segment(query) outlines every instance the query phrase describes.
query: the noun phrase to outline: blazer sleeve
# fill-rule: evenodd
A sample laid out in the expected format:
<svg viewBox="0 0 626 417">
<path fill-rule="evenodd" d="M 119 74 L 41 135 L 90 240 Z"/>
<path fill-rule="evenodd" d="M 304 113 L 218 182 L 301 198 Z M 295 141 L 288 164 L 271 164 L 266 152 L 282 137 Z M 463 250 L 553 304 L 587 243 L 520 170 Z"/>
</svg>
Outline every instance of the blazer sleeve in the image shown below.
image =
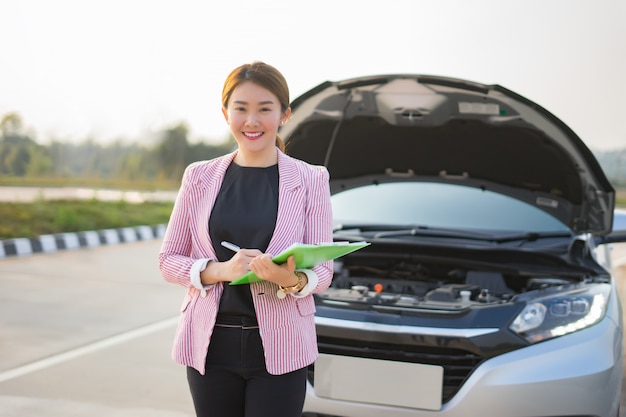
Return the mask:
<svg viewBox="0 0 626 417">
<path fill-rule="evenodd" d="M 159 255 L 159 267 L 162 277 L 169 282 L 181 285 L 187 288 L 192 287 L 191 276 L 192 267 L 196 264 L 198 260 L 192 257 L 192 237 L 189 218 L 190 214 L 189 200 L 192 187 L 191 182 L 193 164 L 185 170 L 185 171 L 165 233 Z"/>
</svg>

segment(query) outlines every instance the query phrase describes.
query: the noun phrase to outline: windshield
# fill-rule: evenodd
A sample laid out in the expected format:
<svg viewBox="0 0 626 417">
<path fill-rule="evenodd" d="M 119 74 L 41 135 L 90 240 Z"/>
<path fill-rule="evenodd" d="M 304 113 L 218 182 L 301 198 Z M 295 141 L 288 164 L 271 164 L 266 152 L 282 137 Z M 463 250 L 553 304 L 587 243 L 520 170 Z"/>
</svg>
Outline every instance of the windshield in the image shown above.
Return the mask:
<svg viewBox="0 0 626 417">
<path fill-rule="evenodd" d="M 352 223 L 365 224 L 414 225 L 441 228 L 492 230 L 523 232 L 570 231 L 567 226 L 539 209 L 518 200 L 496 193 L 475 188 L 439 183 L 398 182 L 364 186 L 335 194 L 331 197 L 335 224 L 348 225 Z"/>
</svg>

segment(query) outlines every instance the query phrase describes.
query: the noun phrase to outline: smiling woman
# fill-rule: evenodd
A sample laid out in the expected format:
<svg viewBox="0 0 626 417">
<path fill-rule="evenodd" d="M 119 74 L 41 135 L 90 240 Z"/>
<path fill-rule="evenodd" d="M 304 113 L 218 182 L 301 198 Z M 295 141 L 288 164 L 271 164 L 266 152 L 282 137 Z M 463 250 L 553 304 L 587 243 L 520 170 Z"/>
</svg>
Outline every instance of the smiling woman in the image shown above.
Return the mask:
<svg viewBox="0 0 626 417">
<path fill-rule="evenodd" d="M 332 274 L 331 262 L 327 261 L 314 265 L 297 265 L 293 255 L 281 264 L 273 262 L 273 256 L 296 244 L 314 244 L 331 241 L 332 229 L 328 170 L 324 167 L 311 165 L 285 154 L 283 141 L 278 135 L 278 129 L 290 116 L 289 91 L 285 77 L 274 67 L 260 61 L 237 66 L 225 79 L 222 96 L 222 113 L 237 144 L 236 150 L 218 157 L 190 164 L 185 171 L 159 255 L 159 268 L 164 279 L 187 289 L 173 351 L 173 359 L 186 367 L 187 378 L 197 417 L 227 415 L 231 416 L 268 415 L 276 417 L 296 417 L 301 415 L 306 387 L 307 367 L 317 359 L 313 295 L 328 288 Z M 228 285 L 251 271 L 261 280 L 256 282 Z M 232 242 L 240 248 L 234 252 L 220 245 L 222 241 Z"/>
</svg>

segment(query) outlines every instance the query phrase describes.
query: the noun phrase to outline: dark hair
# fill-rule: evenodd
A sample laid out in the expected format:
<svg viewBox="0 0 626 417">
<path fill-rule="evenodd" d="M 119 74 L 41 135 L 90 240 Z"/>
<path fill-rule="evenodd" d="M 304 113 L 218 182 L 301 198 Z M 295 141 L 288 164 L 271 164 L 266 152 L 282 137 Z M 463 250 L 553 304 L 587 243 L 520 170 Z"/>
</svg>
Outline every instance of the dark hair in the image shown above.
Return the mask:
<svg viewBox="0 0 626 417">
<path fill-rule="evenodd" d="M 263 62 L 257 61 L 250 64 L 244 64 L 234 69 L 225 80 L 222 92 L 222 104 L 223 108 L 227 108 L 232 92 L 240 85 L 244 82 L 250 81 L 272 92 L 279 99 L 281 110 L 284 113 L 289 107 L 289 91 L 287 83 L 283 75 L 274 67 Z M 276 141 L 276 146 L 284 152 L 285 148 L 284 141 L 277 134 Z"/>
</svg>

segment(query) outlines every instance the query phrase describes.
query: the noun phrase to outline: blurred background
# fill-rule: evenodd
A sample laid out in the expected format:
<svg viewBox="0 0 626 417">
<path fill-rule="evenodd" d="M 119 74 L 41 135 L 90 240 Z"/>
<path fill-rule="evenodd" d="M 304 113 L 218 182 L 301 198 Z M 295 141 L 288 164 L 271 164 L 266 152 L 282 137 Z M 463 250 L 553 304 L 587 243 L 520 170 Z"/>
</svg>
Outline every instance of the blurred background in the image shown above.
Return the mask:
<svg viewBox="0 0 626 417">
<path fill-rule="evenodd" d="M 288 80 L 292 99 L 325 81 L 388 73 L 411 73 L 454 77 L 487 84 L 499 84 L 543 106 L 574 130 L 592 151 L 617 191 L 617 205 L 626 209 L 626 130 L 623 113 L 626 109 L 626 2 L 622 0 L 527 0 L 521 3 L 492 0 L 390 0 L 385 2 L 257 0 L 206 1 L 192 0 L 0 0 L 0 241 L 60 233 L 166 224 L 183 170 L 192 161 L 212 158 L 230 151 L 234 145 L 221 112 L 221 90 L 224 79 L 233 68 L 259 59 L 277 67 Z M 193 415 L 182 372 L 168 357 L 181 294 L 159 278 L 156 261 L 159 239 L 130 245 L 1 260 L 0 347 L 1 416 L 126 416 L 183 417 Z M 621 297 L 625 296 L 626 269 L 623 246 L 614 252 Z"/>
<path fill-rule="evenodd" d="M 42 188 L 75 187 L 55 198 L 103 199 L 104 193 L 93 190 L 176 191 L 185 166 L 192 161 L 211 158 L 229 151 L 234 146 L 221 112 L 221 85 L 232 68 L 259 59 L 277 67 L 289 81 L 292 99 L 324 81 L 387 73 L 412 73 L 448 76 L 489 84 L 499 84 L 539 103 L 571 127 L 593 152 L 618 192 L 618 204 L 624 205 L 626 181 L 626 126 L 622 123 L 626 90 L 626 2 L 619 0 L 532 0 L 516 3 L 487 0 L 445 0 L 439 1 L 397 0 L 381 3 L 320 0 L 307 4 L 284 0 L 213 2 L 174 0 L 0 0 L 0 186 L 23 187 L 0 192 L 0 218 L 11 223 L 13 213 L 21 213 L 23 223 L 42 214 L 25 214 L 25 207 L 8 206 L 22 199 L 33 201 L 50 198 Z M 43 224 L 56 225 L 35 231 L 15 230 L 0 224 L 0 240 L 26 233 L 51 233 L 60 229 L 101 226 L 97 218 L 79 226 L 69 210 L 53 214 Z M 166 214 L 172 199 L 145 195 L 136 202 L 166 205 L 155 209 Z M 144 221 L 166 221 L 166 215 L 159 214 Z M 129 219 L 109 219 L 105 222 L 124 223 Z"/>
</svg>

